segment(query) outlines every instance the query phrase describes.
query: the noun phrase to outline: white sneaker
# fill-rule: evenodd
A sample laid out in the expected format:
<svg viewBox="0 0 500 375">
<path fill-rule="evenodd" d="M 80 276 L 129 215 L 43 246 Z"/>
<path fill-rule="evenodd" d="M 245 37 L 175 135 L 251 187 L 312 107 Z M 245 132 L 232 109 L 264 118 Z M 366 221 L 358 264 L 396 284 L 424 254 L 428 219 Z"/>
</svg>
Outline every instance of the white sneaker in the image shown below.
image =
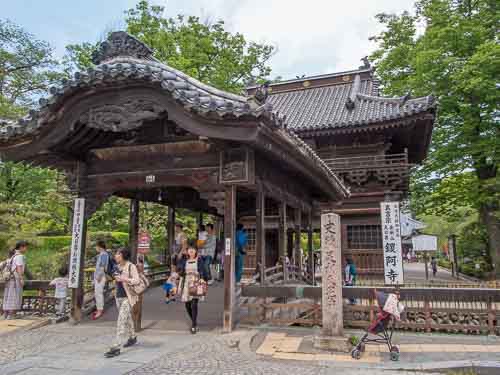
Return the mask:
<svg viewBox="0 0 500 375">
<path fill-rule="evenodd" d="M 208 283 L 208 285 L 212 285 L 214 282 L 214 280 L 209 280 Z"/>
</svg>

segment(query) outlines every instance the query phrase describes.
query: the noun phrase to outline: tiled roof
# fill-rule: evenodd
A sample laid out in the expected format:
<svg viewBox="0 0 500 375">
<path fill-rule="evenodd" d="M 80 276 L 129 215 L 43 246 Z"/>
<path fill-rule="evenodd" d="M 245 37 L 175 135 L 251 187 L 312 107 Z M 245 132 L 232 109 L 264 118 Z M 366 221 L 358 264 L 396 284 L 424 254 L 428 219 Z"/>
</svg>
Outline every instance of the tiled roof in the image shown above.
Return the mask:
<svg viewBox="0 0 500 375">
<path fill-rule="evenodd" d="M 402 119 L 420 113 L 428 111 L 436 105 L 433 96 L 410 99 L 406 97 L 390 98 L 378 96 L 378 87 L 374 79 L 362 79 L 358 77 L 348 82 L 322 85 L 318 84 L 312 87 L 280 91 L 278 86 L 272 88 L 273 90 L 268 100 L 272 105 L 275 112 L 285 116 L 288 128 L 297 131 L 319 130 L 354 127 L 391 120 Z M 304 82 L 311 82 L 309 78 L 304 78 Z M 293 79 L 293 83 L 299 82 Z M 349 72 L 351 76 L 354 72 Z"/>
</svg>

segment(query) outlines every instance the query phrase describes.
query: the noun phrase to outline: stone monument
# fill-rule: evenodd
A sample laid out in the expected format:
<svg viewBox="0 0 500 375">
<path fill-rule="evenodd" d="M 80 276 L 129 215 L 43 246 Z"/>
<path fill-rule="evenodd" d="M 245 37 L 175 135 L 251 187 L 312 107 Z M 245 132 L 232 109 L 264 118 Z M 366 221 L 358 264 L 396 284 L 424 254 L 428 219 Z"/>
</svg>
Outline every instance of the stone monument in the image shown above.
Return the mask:
<svg viewBox="0 0 500 375">
<path fill-rule="evenodd" d="M 332 213 L 326 213 L 321 216 L 321 256 L 322 261 L 321 265 L 322 283 L 322 320 L 323 328 L 320 336 L 315 337 L 314 342 L 314 346 L 319 349 L 323 349 L 341 352 L 349 352 L 351 348 L 348 340 L 343 334 L 343 311 L 342 288 L 341 235 L 340 219 L 339 215 Z"/>
</svg>

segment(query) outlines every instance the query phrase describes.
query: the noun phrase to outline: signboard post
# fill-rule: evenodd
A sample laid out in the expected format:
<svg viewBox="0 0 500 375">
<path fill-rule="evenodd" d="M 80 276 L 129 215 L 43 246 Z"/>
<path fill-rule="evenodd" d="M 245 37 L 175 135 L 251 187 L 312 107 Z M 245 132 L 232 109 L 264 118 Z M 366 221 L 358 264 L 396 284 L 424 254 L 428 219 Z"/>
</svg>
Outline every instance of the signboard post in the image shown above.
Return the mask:
<svg viewBox="0 0 500 375">
<path fill-rule="evenodd" d="M 143 230 L 139 233 L 138 244 L 138 253 L 141 254 L 148 254 L 150 250 L 151 237 L 150 236 L 148 232 Z"/>
<path fill-rule="evenodd" d="M 72 232 L 71 252 L 70 257 L 69 278 L 68 287 L 75 289 L 79 287 L 80 275 L 81 253 L 85 238 L 84 227 L 85 220 L 84 216 L 85 208 L 85 198 L 77 198 L 74 202 L 74 208 Z"/>
<path fill-rule="evenodd" d="M 403 266 L 402 255 L 401 238 L 400 219 L 399 202 L 380 202 L 381 209 L 382 231 L 384 262 L 384 276 L 386 285 L 400 285 L 404 284 Z"/>
</svg>

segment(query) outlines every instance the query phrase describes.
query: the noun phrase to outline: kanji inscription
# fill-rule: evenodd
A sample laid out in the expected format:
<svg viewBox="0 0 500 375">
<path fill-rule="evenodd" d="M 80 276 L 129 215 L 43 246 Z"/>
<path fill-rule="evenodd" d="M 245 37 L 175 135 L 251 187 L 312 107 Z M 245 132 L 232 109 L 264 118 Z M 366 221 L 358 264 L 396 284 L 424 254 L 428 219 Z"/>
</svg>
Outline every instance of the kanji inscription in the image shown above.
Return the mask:
<svg viewBox="0 0 500 375">
<path fill-rule="evenodd" d="M 401 246 L 400 218 L 399 203 L 397 202 L 381 202 L 381 212 L 384 258 L 384 266 L 385 284 L 390 285 L 401 285 L 404 283 L 403 272 L 403 266 Z"/>
<path fill-rule="evenodd" d="M 338 214 L 329 213 L 321 215 L 321 245 L 322 267 L 322 299 L 323 335 L 328 336 L 341 336 L 343 332 L 342 290 L 341 250 L 340 223 L 340 218 Z"/>
</svg>

